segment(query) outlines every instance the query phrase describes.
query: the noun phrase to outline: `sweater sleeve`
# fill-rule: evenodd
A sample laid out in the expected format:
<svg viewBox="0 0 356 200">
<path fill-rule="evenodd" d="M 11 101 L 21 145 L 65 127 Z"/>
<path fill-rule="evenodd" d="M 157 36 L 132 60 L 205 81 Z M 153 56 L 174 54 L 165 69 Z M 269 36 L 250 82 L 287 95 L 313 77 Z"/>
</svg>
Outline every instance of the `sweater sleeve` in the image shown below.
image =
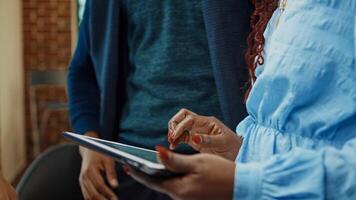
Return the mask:
<svg viewBox="0 0 356 200">
<path fill-rule="evenodd" d="M 68 72 L 68 84 L 69 106 L 70 117 L 71 123 L 75 132 L 82 134 L 88 131 L 99 131 L 100 98 L 100 94 L 90 53 L 89 37 L 90 13 L 90 1 L 87 1 L 85 8 L 83 19 L 80 26 L 78 42 L 75 53 L 70 64 Z"/>
<path fill-rule="evenodd" d="M 345 144 L 341 150 L 329 147 L 316 151 L 297 148 L 288 153 L 281 155 L 276 155 L 264 163 L 246 163 L 248 164 L 237 163 L 235 175 L 234 199 L 356 199 L 356 139 L 352 139 Z"/>
</svg>

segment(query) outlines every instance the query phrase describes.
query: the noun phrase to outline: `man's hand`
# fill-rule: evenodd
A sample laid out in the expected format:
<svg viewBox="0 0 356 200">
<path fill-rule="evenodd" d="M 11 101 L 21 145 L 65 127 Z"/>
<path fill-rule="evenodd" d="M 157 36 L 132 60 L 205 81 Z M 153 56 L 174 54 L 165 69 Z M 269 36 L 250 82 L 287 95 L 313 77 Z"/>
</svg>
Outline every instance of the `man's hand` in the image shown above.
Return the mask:
<svg viewBox="0 0 356 200">
<path fill-rule="evenodd" d="M 0 176 L 0 199 L 3 200 L 17 200 L 18 198 L 16 193 L 13 187 L 8 183 L 4 180 L 2 176 Z"/>
<path fill-rule="evenodd" d="M 96 152 L 90 150 L 80 146 L 80 153 L 82 157 L 82 163 L 80 175 L 79 180 L 82 192 L 85 200 L 105 200 L 107 199 L 114 200 L 118 199 L 111 189 L 111 188 L 106 185 L 105 180 L 102 174 L 105 174 L 107 180 L 111 187 L 115 188 L 118 187 L 118 182 L 116 173 L 115 164 L 114 160 L 110 158 Z M 95 132 L 89 132 L 85 135 L 93 137 L 99 137 Z"/>
<path fill-rule="evenodd" d="M 172 171 L 185 174 L 184 176 L 170 179 L 155 179 L 145 175 L 128 167 L 124 170 L 135 179 L 150 188 L 157 191 L 168 194 L 172 198 L 178 200 L 213 200 L 217 199 L 222 200 L 231 200 L 233 195 L 233 189 L 235 169 L 235 163 L 221 157 L 210 154 L 197 154 L 190 156 L 175 154 L 160 147 L 155 149 L 159 152 L 159 158 L 166 168 Z"/>
<path fill-rule="evenodd" d="M 189 145 L 199 152 L 204 153 L 208 153 L 218 155 L 226 158 L 230 160 L 235 160 L 242 143 L 241 137 L 227 127 L 220 121 L 213 117 L 201 116 L 186 109 L 182 109 L 170 120 L 168 126 L 169 130 L 168 135 L 168 139 L 170 143 L 170 148 L 173 149 L 180 143 L 185 143 Z"/>
</svg>

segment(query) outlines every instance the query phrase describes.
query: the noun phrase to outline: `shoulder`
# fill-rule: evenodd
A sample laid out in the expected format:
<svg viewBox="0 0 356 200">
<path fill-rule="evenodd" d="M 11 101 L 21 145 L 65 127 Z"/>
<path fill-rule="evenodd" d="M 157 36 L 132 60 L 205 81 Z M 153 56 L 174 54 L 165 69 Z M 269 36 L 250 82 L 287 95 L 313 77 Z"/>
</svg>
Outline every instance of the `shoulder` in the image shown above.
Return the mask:
<svg viewBox="0 0 356 200">
<path fill-rule="evenodd" d="M 105 19 L 103 18 L 108 19 L 107 17 L 114 16 L 119 12 L 120 8 L 120 0 L 86 0 L 85 7 L 85 12 L 93 19 Z"/>
<path fill-rule="evenodd" d="M 117 29 L 119 21 L 120 11 L 120 2 L 122 1 L 116 0 L 87 0 L 85 6 L 83 21 L 82 22 L 86 28 L 89 34 L 89 38 L 93 37 L 97 39 L 107 37 L 107 32 L 116 32 L 109 35 L 117 36 Z"/>
</svg>

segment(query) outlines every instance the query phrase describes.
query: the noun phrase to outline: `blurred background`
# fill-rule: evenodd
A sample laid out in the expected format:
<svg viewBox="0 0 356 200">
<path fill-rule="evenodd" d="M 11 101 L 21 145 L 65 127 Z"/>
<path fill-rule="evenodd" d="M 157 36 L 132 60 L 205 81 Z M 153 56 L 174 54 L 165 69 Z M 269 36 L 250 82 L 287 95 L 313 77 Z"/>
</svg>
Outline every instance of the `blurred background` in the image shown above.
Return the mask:
<svg viewBox="0 0 356 200">
<path fill-rule="evenodd" d="M 64 130 L 69 130 L 66 87 L 66 71 L 76 43 L 78 28 L 85 1 L 80 0 L 0 0 L 0 170 L 6 179 L 16 185 L 25 170 L 35 157 L 50 147 L 64 142 L 60 133 Z"/>
</svg>

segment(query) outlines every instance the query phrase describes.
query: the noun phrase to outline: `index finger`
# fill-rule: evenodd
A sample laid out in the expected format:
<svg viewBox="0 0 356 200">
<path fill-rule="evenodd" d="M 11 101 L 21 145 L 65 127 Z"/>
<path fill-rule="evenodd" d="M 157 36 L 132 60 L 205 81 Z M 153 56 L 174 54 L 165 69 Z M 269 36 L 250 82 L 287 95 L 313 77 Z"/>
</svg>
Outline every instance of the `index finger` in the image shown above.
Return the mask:
<svg viewBox="0 0 356 200">
<path fill-rule="evenodd" d="M 105 172 L 106 173 L 106 177 L 111 187 L 116 188 L 119 186 L 119 183 L 117 179 L 117 176 L 115 168 L 115 163 L 113 159 L 109 158 L 110 159 L 105 159 L 103 163 Z"/>
<path fill-rule="evenodd" d="M 100 173 L 92 173 L 90 177 L 88 178 L 91 180 L 92 184 L 96 189 L 99 193 L 108 198 L 111 200 L 116 200 L 117 198 L 117 197 L 114 193 L 106 184 L 104 180 L 104 179 Z"/>
<path fill-rule="evenodd" d="M 169 130 L 174 131 L 177 125 L 183 120 L 184 120 L 187 115 L 195 115 L 197 114 L 187 109 L 183 109 L 185 108 L 182 109 L 171 118 L 168 123 Z"/>
<path fill-rule="evenodd" d="M 87 191 L 88 198 L 91 199 L 105 200 L 105 197 L 100 193 L 99 192 L 95 187 L 92 182 L 88 181 L 87 182 L 83 182 L 83 184 Z"/>
</svg>

